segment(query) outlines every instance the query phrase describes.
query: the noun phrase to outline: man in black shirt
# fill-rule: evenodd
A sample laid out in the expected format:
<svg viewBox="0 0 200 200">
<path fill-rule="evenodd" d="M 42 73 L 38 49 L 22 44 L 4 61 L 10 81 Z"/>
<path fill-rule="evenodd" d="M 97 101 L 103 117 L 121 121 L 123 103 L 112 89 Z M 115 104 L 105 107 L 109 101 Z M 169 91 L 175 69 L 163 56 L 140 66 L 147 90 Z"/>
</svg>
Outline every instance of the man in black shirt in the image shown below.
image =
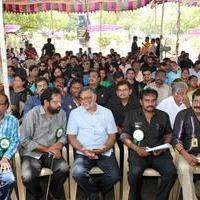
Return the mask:
<svg viewBox="0 0 200 200">
<path fill-rule="evenodd" d="M 156 170 L 160 173 L 161 177 L 161 182 L 156 196 L 156 200 L 168 200 L 169 194 L 172 187 L 175 181 L 177 176 L 175 167 L 172 160 L 172 157 L 169 151 L 155 151 L 151 154 L 146 151 L 146 147 L 154 147 L 162 144 L 171 142 L 172 134 L 172 130 L 170 125 L 169 116 L 165 112 L 155 109 L 158 94 L 155 90 L 148 88 L 140 92 L 140 100 L 141 108 L 131 111 L 127 114 L 123 126 L 123 133 L 121 134 L 121 138 L 124 143 L 129 149 L 129 173 L 128 180 L 129 178 L 130 189 L 129 198 L 133 200 L 141 200 L 141 191 L 143 175 L 144 170 L 148 168 L 152 168 Z"/>
<path fill-rule="evenodd" d="M 123 158 L 124 153 L 123 148 L 123 143 L 119 140 L 119 136 L 122 132 L 122 128 L 125 117 L 126 114 L 130 111 L 135 109 L 139 107 L 139 102 L 137 97 L 135 93 L 133 93 L 131 84 L 127 81 L 123 80 L 119 82 L 116 87 L 116 96 L 114 96 L 109 99 L 107 107 L 112 111 L 118 130 L 117 141 L 118 144 L 120 149 L 120 168 L 122 169 L 124 157 Z"/>
<path fill-rule="evenodd" d="M 200 159 L 200 122 L 200 88 L 193 93 L 192 100 L 192 107 L 181 111 L 177 115 L 175 121 L 173 132 L 173 144 L 179 153 L 177 165 L 178 171 L 178 175 L 180 183 L 182 187 L 183 195 L 183 200 L 197 200 L 193 180 L 193 172 L 195 166 L 199 165 Z"/>
<path fill-rule="evenodd" d="M 135 109 L 139 107 L 139 102 L 137 97 L 132 91 L 132 87 L 130 83 L 127 81 L 123 80 L 119 82 L 116 87 L 116 95 L 109 99 L 107 107 L 111 110 L 114 116 L 116 124 L 118 127 L 118 133 L 122 134 L 122 126 L 124 121 L 125 115 L 125 114 L 131 110 Z"/>
<path fill-rule="evenodd" d="M 98 83 L 100 83 L 100 76 L 99 72 L 92 70 L 91 70 L 89 74 L 89 87 L 93 89 L 95 92 L 97 96 L 97 102 L 99 105 L 106 106 L 108 100 L 108 96 L 106 92 L 106 88 L 102 86 Z"/>
<path fill-rule="evenodd" d="M 42 49 L 42 55 L 48 55 L 49 57 L 53 56 L 53 55 L 55 52 L 55 48 L 53 44 L 51 44 L 51 38 L 48 38 L 47 41 L 46 45 L 45 43 Z"/>
</svg>

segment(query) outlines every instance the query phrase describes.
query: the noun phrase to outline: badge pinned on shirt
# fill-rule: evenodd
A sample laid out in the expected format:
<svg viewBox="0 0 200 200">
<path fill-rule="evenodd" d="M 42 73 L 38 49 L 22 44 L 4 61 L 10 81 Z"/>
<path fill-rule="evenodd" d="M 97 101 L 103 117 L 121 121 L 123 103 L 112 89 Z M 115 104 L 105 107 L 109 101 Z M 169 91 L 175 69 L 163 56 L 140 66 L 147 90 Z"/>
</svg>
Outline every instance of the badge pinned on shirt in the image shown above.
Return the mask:
<svg viewBox="0 0 200 200">
<path fill-rule="evenodd" d="M 62 128 L 58 128 L 56 132 L 56 137 L 59 138 L 64 134 L 64 129 Z"/>
<path fill-rule="evenodd" d="M 198 139 L 196 138 L 192 138 L 192 146 L 193 148 L 198 147 Z"/>
<path fill-rule="evenodd" d="M 72 105 L 68 105 L 68 107 L 71 111 L 72 108 Z"/>
<path fill-rule="evenodd" d="M 4 151 L 8 149 L 10 145 L 10 140 L 7 138 L 4 138 L 0 139 L 0 146 Z"/>
<path fill-rule="evenodd" d="M 141 127 L 142 123 L 140 122 L 136 122 L 135 125 L 136 130 L 133 132 L 133 137 L 134 141 L 133 141 L 136 145 L 140 145 L 140 143 L 144 138 L 144 133 L 141 129 Z"/>
</svg>

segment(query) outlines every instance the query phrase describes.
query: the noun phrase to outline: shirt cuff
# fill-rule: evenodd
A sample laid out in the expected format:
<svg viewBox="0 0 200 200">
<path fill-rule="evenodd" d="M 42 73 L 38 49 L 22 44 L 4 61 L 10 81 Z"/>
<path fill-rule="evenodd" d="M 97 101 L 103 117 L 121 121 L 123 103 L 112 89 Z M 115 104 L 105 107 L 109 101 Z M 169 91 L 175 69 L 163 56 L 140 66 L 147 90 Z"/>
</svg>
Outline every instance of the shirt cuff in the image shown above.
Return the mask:
<svg viewBox="0 0 200 200">
<path fill-rule="evenodd" d="M 28 150 L 31 151 L 35 150 L 38 145 L 38 143 L 33 141 L 30 141 L 28 145 Z"/>
</svg>

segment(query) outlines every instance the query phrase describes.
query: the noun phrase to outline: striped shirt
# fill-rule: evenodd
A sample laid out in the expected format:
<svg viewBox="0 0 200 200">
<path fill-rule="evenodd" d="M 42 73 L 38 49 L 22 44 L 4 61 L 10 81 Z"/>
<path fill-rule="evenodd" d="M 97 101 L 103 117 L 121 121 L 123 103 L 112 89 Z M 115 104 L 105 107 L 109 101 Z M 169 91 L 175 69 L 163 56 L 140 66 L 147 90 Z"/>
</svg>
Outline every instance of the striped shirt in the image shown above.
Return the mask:
<svg viewBox="0 0 200 200">
<path fill-rule="evenodd" d="M 17 119 L 13 116 L 9 114 L 5 114 L 4 118 L 0 121 L 0 140 L 3 138 L 7 138 L 8 140 L 9 138 L 10 144 L 7 150 L 4 151 L 0 145 L 0 158 L 5 157 L 10 160 L 15 153 L 17 149 L 19 142 L 19 124 Z"/>
</svg>

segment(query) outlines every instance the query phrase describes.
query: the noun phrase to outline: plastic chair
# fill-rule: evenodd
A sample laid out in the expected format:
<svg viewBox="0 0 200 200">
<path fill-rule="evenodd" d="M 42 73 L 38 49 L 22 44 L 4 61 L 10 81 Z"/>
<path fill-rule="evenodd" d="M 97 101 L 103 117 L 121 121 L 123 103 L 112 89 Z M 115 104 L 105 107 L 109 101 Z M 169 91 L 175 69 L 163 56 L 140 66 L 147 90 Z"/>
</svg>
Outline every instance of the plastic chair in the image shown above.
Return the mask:
<svg viewBox="0 0 200 200">
<path fill-rule="evenodd" d="M 23 183 L 21 175 L 21 159 L 18 151 L 15 155 L 15 159 L 16 173 L 17 185 L 19 196 L 19 200 L 26 200 L 26 188 Z M 68 200 L 69 198 L 69 179 L 67 178 L 63 186 L 64 187 L 65 199 Z M 42 168 L 41 173 L 40 171 L 40 176 L 48 176 L 54 173 L 48 168 Z M 63 157 L 66 161 L 68 161 L 67 159 L 68 157 L 66 147 L 63 147 L 62 153 Z"/>
<path fill-rule="evenodd" d="M 76 200 L 77 190 L 77 183 L 74 179 L 72 175 L 72 168 L 74 161 L 74 151 L 72 146 L 70 144 L 69 147 L 69 163 L 71 167 L 70 168 L 70 200 Z M 115 200 L 120 200 L 120 181 L 118 181 L 114 186 L 114 194 Z M 92 175 L 97 174 L 103 174 L 104 172 L 98 167 L 93 167 L 90 171 L 89 173 Z M 119 166 L 120 163 L 119 158 L 120 160 L 120 156 L 119 149 L 116 143 L 115 144 L 114 149 L 115 155 Z"/>
</svg>

